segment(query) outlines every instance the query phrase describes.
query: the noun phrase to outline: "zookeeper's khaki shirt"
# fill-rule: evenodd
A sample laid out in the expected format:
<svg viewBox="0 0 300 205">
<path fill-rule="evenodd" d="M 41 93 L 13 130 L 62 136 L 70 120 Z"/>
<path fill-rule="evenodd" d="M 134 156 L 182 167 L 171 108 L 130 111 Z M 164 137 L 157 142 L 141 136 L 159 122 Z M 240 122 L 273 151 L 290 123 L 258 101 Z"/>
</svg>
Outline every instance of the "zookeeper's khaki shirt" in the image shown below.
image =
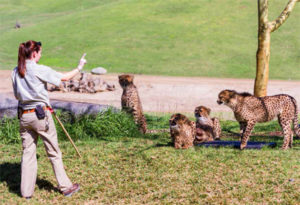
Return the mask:
<svg viewBox="0 0 300 205">
<path fill-rule="evenodd" d="M 40 65 L 35 62 L 30 60 L 26 60 L 26 71 L 24 79 L 18 73 L 18 69 L 17 67 L 13 70 L 12 75 L 12 79 L 14 94 L 17 100 L 19 100 L 19 107 L 22 107 L 22 109 L 31 109 L 35 108 L 38 104 L 50 106 L 47 88 L 47 83 L 53 84 L 59 87 L 63 74 L 55 71 L 49 67 L 42 65 Z"/>
</svg>

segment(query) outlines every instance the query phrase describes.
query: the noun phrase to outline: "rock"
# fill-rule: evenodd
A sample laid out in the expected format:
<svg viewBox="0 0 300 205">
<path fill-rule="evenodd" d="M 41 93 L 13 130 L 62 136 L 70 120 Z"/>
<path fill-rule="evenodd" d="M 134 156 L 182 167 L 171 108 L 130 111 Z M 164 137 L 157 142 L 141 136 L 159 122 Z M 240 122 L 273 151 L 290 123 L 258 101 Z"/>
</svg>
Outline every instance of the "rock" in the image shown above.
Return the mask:
<svg viewBox="0 0 300 205">
<path fill-rule="evenodd" d="M 81 74 L 80 72 L 80 78 L 76 79 L 73 79 L 69 81 L 62 82 L 60 86 L 59 87 L 55 86 L 48 88 L 49 91 L 58 91 L 67 92 L 76 91 L 82 93 L 93 93 L 107 91 L 114 91 L 116 87 L 112 84 L 107 83 L 98 76 L 96 77 L 89 73 L 82 72 Z"/>
<path fill-rule="evenodd" d="M 107 111 L 109 109 L 113 109 L 114 111 L 118 111 L 118 109 L 108 105 L 95 104 L 91 103 L 85 103 L 73 102 L 69 102 L 57 100 L 51 100 L 51 106 L 55 109 L 57 109 L 71 113 L 76 116 L 79 115 L 92 115 Z"/>
<path fill-rule="evenodd" d="M 294 182 L 295 181 L 292 177 L 290 180 L 289 178 L 289 182 Z"/>
<path fill-rule="evenodd" d="M 117 108 L 107 105 L 88 103 L 71 102 L 56 100 L 51 100 L 50 102 L 52 107 L 56 110 L 57 109 L 68 112 L 69 113 L 75 116 L 75 117 L 79 115 L 91 115 L 99 113 L 104 112 L 109 109 L 113 109 L 113 111 L 117 112 L 118 110 Z M 12 98 L 8 98 L 4 95 L 0 93 L 0 119 L 4 117 L 12 118 L 17 116 L 17 110 L 18 102 L 16 99 Z"/>
<path fill-rule="evenodd" d="M 17 21 L 16 20 L 15 28 L 17 29 L 21 28 L 21 24 Z"/>
<path fill-rule="evenodd" d="M 102 75 L 107 73 L 107 70 L 106 69 L 101 67 L 98 67 L 93 69 L 92 68 L 91 73 L 99 75 Z"/>
<path fill-rule="evenodd" d="M 13 117 L 17 116 L 17 111 L 18 101 L 16 99 L 12 98 L 7 98 L 4 94 L 0 94 L 0 119 L 4 117 L 5 116 L 9 117 Z"/>
</svg>

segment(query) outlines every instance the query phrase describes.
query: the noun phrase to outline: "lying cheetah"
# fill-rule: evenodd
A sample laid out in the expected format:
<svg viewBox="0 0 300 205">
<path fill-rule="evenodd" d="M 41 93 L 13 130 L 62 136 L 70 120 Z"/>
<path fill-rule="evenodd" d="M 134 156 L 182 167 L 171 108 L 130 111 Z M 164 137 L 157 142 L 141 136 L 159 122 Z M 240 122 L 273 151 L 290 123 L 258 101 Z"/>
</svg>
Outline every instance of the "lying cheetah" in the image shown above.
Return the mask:
<svg viewBox="0 0 300 205">
<path fill-rule="evenodd" d="M 125 74 L 119 76 L 119 82 L 122 88 L 123 88 L 123 92 L 121 98 L 121 102 L 122 110 L 132 115 L 135 122 L 138 126 L 141 133 L 145 134 L 147 130 L 147 125 L 145 117 L 143 113 L 142 105 L 139 96 L 138 91 L 136 87 L 133 83 L 134 76 Z"/>
<path fill-rule="evenodd" d="M 180 149 L 180 148 L 184 149 L 192 147 L 195 139 L 195 122 L 191 121 L 185 116 L 179 113 L 172 115 L 169 121 L 170 127 L 170 132 L 173 144 L 176 149 Z"/>
<path fill-rule="evenodd" d="M 248 93 L 239 93 L 233 90 L 224 90 L 219 93 L 217 103 L 220 104 L 225 104 L 233 110 L 236 120 L 239 122 L 242 135 L 240 149 L 245 148 L 250 135 L 254 127 L 257 122 L 265 122 L 270 121 L 276 117 L 278 117 L 278 121 L 283 131 L 284 137 L 284 142 L 281 149 L 287 149 L 288 147 L 292 147 L 293 137 L 293 133 L 290 125 L 292 121 L 293 123 L 294 130 L 297 136 L 299 135 L 298 120 L 298 112 L 296 100 L 292 97 L 288 95 L 283 94 L 272 96 L 260 97 L 256 97 Z"/>
<path fill-rule="evenodd" d="M 203 142 L 216 140 L 220 140 L 221 129 L 219 120 L 216 118 L 210 118 L 210 114 L 211 110 L 208 108 L 204 106 L 198 106 L 197 108 L 196 106 L 194 113 L 196 120 L 196 136 L 195 143 L 199 143 Z"/>
</svg>

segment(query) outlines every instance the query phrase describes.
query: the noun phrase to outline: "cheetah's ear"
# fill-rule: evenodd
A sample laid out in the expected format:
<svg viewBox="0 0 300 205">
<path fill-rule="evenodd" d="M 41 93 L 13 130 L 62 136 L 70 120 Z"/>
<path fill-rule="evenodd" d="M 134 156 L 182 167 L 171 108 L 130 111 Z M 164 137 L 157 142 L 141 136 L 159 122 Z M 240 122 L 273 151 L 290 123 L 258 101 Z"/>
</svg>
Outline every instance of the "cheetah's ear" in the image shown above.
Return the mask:
<svg viewBox="0 0 300 205">
<path fill-rule="evenodd" d="M 209 108 L 207 108 L 208 115 L 210 115 L 211 111 L 211 109 Z"/>
<path fill-rule="evenodd" d="M 134 77 L 134 75 L 128 75 L 127 80 L 129 81 L 127 82 L 133 83 Z"/>
<path fill-rule="evenodd" d="M 234 91 L 230 91 L 229 96 L 230 98 L 234 98 L 236 94 L 236 92 Z"/>
</svg>

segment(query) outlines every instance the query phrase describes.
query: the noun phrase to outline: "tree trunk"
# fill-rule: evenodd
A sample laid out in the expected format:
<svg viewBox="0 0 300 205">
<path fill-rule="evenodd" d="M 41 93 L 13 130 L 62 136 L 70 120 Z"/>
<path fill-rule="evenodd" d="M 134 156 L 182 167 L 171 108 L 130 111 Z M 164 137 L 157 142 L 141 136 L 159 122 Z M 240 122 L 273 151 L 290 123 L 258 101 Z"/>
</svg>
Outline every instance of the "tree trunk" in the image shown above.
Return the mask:
<svg viewBox="0 0 300 205">
<path fill-rule="evenodd" d="M 268 0 L 258 0 L 258 47 L 256 55 L 256 76 L 254 90 L 254 95 L 258 97 L 265 96 L 267 93 L 267 85 L 269 74 L 269 69 L 270 47 L 270 30 L 268 27 Z"/>
<path fill-rule="evenodd" d="M 286 21 L 293 9 L 296 3 L 300 1 L 300 0 L 289 0 L 285 8 L 278 18 L 271 22 L 268 22 L 268 0 L 258 0 L 258 47 L 256 55 L 256 75 L 254 89 L 254 95 L 258 97 L 262 97 L 267 95 L 267 87 L 269 75 L 269 71 L 270 49 L 270 39 L 271 33 L 277 29 Z"/>
<path fill-rule="evenodd" d="M 266 96 L 267 92 L 267 87 L 269 75 L 269 69 L 270 49 L 270 38 L 271 34 L 270 29 L 266 28 L 265 27 L 265 31 L 259 32 L 258 41 L 258 47 L 256 55 L 256 63 L 257 61 L 256 68 L 256 77 L 255 82 L 254 95 L 258 97 Z"/>
</svg>

